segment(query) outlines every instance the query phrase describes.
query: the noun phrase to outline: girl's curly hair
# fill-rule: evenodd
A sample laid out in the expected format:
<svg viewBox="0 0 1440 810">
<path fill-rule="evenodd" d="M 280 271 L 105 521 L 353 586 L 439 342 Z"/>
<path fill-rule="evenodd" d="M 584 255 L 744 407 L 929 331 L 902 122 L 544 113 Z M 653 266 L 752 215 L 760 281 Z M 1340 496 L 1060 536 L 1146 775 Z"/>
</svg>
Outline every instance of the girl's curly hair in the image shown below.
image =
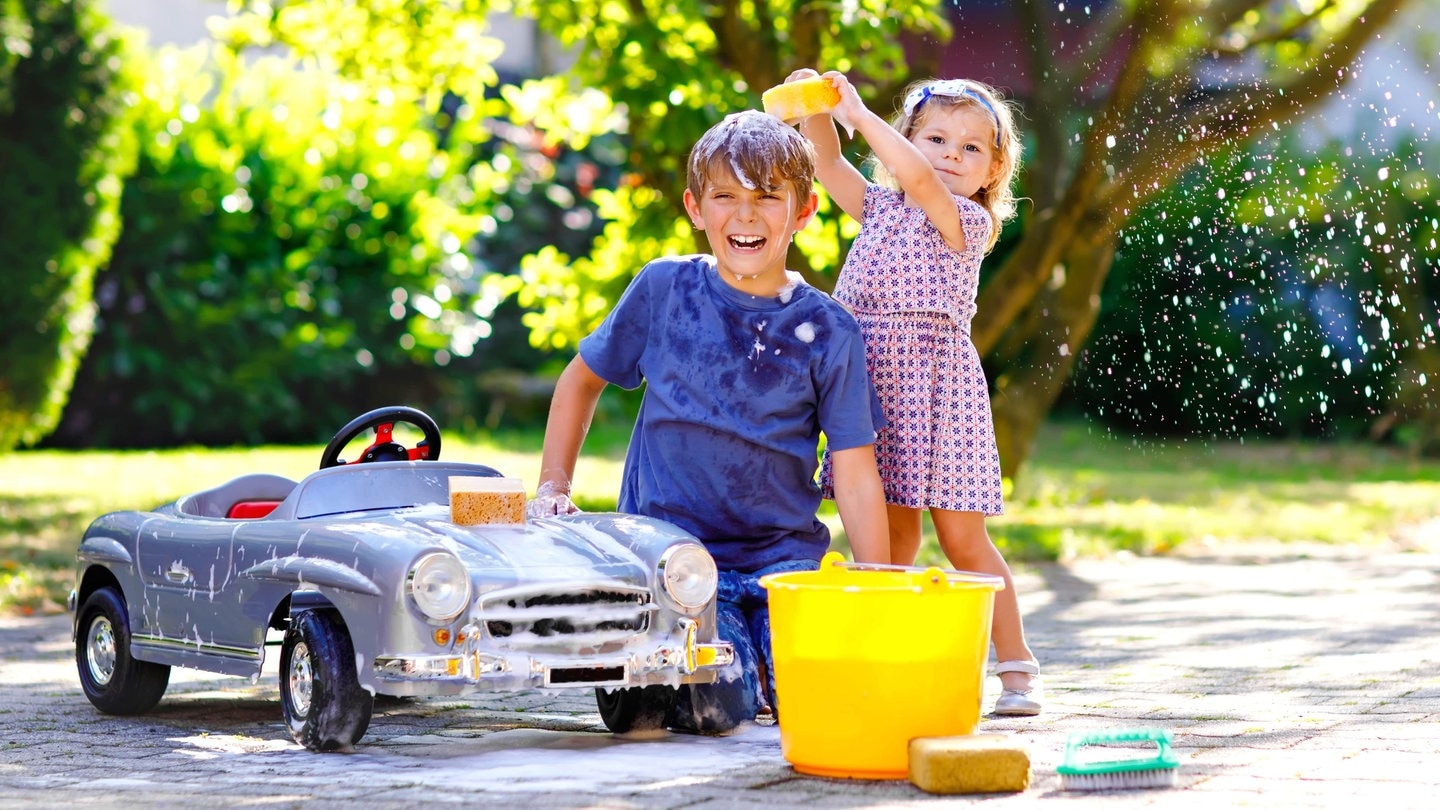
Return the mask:
<svg viewBox="0 0 1440 810">
<path fill-rule="evenodd" d="M 996 182 L 977 191 L 971 198 L 984 208 L 992 220 L 992 229 L 984 251 L 989 252 L 998 240 L 1001 227 L 1016 214 L 1016 198 L 1013 191 L 1013 184 L 1020 164 L 1021 144 L 1015 124 L 1017 113 L 1012 102 L 1006 99 L 994 87 L 972 80 L 960 80 L 967 93 L 958 95 L 930 95 L 907 115 L 902 108 L 891 120 L 890 124 L 908 140 L 931 110 L 937 109 L 972 108 L 995 121 L 997 128 L 995 153 L 1001 167 Z M 898 182 L 873 154 L 867 160 L 875 182 L 898 190 Z M 933 82 L 933 78 L 914 82 L 906 88 L 903 98 Z"/>
</svg>

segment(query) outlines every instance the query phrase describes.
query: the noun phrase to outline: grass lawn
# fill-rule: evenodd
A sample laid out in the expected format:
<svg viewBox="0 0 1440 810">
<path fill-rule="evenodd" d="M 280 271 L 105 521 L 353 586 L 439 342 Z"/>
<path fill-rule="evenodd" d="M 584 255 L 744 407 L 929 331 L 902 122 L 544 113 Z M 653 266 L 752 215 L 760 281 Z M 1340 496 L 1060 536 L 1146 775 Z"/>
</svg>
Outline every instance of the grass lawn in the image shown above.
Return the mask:
<svg viewBox="0 0 1440 810">
<path fill-rule="evenodd" d="M 1440 460 L 1416 460 L 1392 449 L 1365 445 L 1256 441 L 1215 443 L 1137 441 L 1080 423 L 1048 425 L 1007 501 L 1008 515 L 990 520 L 990 533 L 1012 564 L 1123 552 L 1161 554 L 1210 542 L 1270 542 L 1379 543 L 1402 538 L 1425 522 L 1440 522 Z M 0 613 L 61 611 L 71 583 L 75 547 L 89 522 L 109 510 L 150 507 L 248 472 L 272 472 L 298 479 L 317 468 L 322 446 L 142 451 L 29 451 L 0 454 Z M 532 486 L 538 474 L 541 434 L 534 432 L 445 438 L 443 457 L 487 464 Z M 595 429 L 577 471 L 577 502 L 589 511 L 614 508 L 627 431 Z M 933 537 L 927 537 L 919 561 L 945 564 Z M 826 503 L 821 516 L 836 531 L 838 547 L 847 551 L 833 505 Z"/>
</svg>

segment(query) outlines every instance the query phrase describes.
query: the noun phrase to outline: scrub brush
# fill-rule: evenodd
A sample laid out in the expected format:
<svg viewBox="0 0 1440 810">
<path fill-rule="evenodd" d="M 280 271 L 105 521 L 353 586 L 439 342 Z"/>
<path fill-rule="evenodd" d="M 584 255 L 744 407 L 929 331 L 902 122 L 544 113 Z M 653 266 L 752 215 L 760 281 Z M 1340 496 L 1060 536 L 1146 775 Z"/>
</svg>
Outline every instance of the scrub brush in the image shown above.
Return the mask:
<svg viewBox="0 0 1440 810">
<path fill-rule="evenodd" d="M 1073 733 L 1067 740 L 1063 762 L 1057 769 L 1063 789 L 1084 791 L 1163 787 L 1173 787 L 1176 783 L 1179 760 L 1171 750 L 1172 737 L 1168 729 L 1140 728 L 1093 733 Z"/>
</svg>

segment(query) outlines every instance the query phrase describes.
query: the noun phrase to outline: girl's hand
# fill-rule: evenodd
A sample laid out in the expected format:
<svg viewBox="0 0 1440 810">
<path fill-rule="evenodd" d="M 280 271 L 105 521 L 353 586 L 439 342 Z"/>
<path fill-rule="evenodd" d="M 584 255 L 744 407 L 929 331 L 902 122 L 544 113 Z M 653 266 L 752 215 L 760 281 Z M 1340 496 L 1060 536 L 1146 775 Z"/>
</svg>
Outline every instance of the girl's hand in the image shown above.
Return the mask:
<svg viewBox="0 0 1440 810">
<path fill-rule="evenodd" d="M 852 218 L 859 222 L 863 213 L 863 203 L 867 182 L 866 177 L 848 161 L 843 152 L 835 124 L 837 119 L 851 136 L 855 135 L 855 123 L 868 120 L 855 112 L 865 108 L 844 74 L 834 71 L 821 75 L 815 70 L 804 68 L 791 72 L 785 83 L 809 79 L 824 79 L 835 92 L 839 100 L 829 113 L 808 116 L 799 122 L 799 130 L 814 146 L 816 157 L 816 177 L 824 187 L 833 202 Z"/>
<path fill-rule="evenodd" d="M 839 92 L 840 100 L 831 112 L 832 117 L 853 134 L 860 121 L 869 111 L 859 97 L 858 92 L 843 73 L 836 71 L 829 71 L 822 75 Z"/>
</svg>

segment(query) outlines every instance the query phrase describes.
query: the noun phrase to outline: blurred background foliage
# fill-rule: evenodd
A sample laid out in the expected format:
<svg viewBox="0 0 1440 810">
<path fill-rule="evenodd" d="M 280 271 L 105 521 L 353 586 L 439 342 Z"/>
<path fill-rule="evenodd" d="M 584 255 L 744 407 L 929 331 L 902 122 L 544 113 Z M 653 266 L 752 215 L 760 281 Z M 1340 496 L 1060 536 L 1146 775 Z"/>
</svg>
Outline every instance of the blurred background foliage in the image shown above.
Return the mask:
<svg viewBox="0 0 1440 810">
<path fill-rule="evenodd" d="M 108 266 L 96 278 L 96 301 L 104 328 L 94 343 L 55 441 L 164 445 L 177 442 L 292 441 L 314 437 L 295 415 L 343 424 L 357 399 L 415 394 L 435 396 L 424 369 L 473 350 L 475 320 L 456 313 L 487 305 L 462 244 L 481 227 L 474 197 L 425 126 L 418 106 L 365 97 L 346 85 L 273 59 L 243 69 L 234 60 L 197 51 L 165 53 L 151 62 L 130 123 L 143 146 L 137 168 L 126 184 L 122 203 L 123 229 Z M 113 419 L 127 410 L 137 418 Z"/>
<path fill-rule="evenodd" d="M 823 5 L 786 0 L 670 3 L 347 0 L 235 0 L 210 49 L 123 49 L 90 0 L 4 0 L 3 115 L 23 92 L 65 116 L 89 103 L 87 141 L 4 125 L 0 172 L 5 250 L 33 235 L 37 247 L 7 263 L 27 273 L 24 305 L 4 317 L 7 355 L 0 390 L 0 446 L 108 447 L 322 441 L 354 412 L 399 401 L 425 408 L 450 429 L 543 425 L 549 380 L 647 258 L 705 249 L 679 209 L 685 154 L 699 133 L 802 65 L 841 69 L 856 76 L 872 106 L 883 111 L 909 77 L 940 72 L 957 10 L 934 0 Z M 1138 149 L 1139 140 L 1104 147 L 1104 104 L 1061 82 L 1025 97 L 1029 207 L 986 263 L 987 289 L 1004 291 L 1019 267 L 1043 269 L 1035 297 L 986 360 L 993 379 L 1021 379 L 1025 367 L 1060 376 L 1036 407 L 1086 415 L 1123 432 L 1173 436 L 1274 435 L 1377 439 L 1433 451 L 1439 440 L 1428 388 L 1437 375 L 1437 202 L 1428 128 L 1394 147 L 1302 142 L 1278 125 L 1212 141 L 1195 161 Z M 1071 223 L 1076 232 L 1113 239 L 1113 261 L 1102 243 L 1066 243 L 1095 266 L 1087 278 L 1042 263 L 1065 184 L 1092 147 L 1104 155 L 1094 166 L 1106 195 L 1137 165 L 1156 177 L 1101 225 L 1094 208 Z M 1119 29 L 1089 42 L 1141 42 L 1138 72 L 1185 89 L 1160 36 L 1203 43 L 1214 27 L 1176 25 L 1197 9 L 1118 1 L 1103 8 Z M 506 76 L 491 67 L 501 48 L 484 21 L 494 11 L 528 18 L 573 60 L 554 76 Z M 825 205 L 824 215 L 799 238 L 791 265 L 828 289 L 856 226 Z M 1030 325 L 1068 326 L 1058 313 L 1071 291 L 1086 303 L 1075 319 L 1076 351 L 1062 364 Z M 1330 5 L 1314 22 L 1342 32 L 1361 9 L 1388 19 L 1403 1 Z M 42 60 L 73 51 L 93 70 L 65 74 Z M 43 403 L 16 393 L 28 379 L 47 379 Z M 1295 73 L 1310 64 L 1302 48 L 1276 64 Z M 18 133 L 52 151 L 25 158 Z M 1234 21 L 1229 33 L 1259 36 L 1264 26 Z M 39 24 L 64 11 L 74 17 L 68 30 Z M 25 78 L 44 75 L 46 88 L 33 92 Z M 606 396 L 623 413 L 634 399 Z M 1227 87 L 1203 95 L 1228 102 Z M 63 294 L 45 285 L 69 278 Z"/>
<path fill-rule="evenodd" d="M 574 195 L 536 194 L 532 186 L 575 184 L 577 158 L 543 154 L 526 131 L 506 130 L 507 139 L 455 126 L 440 136 L 433 115 L 396 97 L 275 57 L 243 65 L 222 49 L 162 52 L 151 63 L 130 123 L 143 147 L 136 171 L 124 188 L 122 234 L 95 286 L 101 329 L 52 445 L 129 446 L 314 441 L 364 408 L 392 402 L 423 402 L 453 425 L 467 409 L 477 372 L 493 364 L 524 367 L 534 362 L 514 315 L 500 314 L 504 294 L 485 282 L 498 276 L 490 266 L 512 267 L 525 247 L 571 230 L 555 226 L 575 205 Z"/>
<path fill-rule="evenodd" d="M 1440 279 L 1435 264 L 1440 215 L 1423 144 L 1408 136 L 1383 153 L 1355 150 L 1342 141 L 1307 148 L 1293 132 L 1268 153 L 1255 150 L 1213 155 L 1149 205 L 1128 229 L 1104 291 L 1101 319 L 1078 364 L 1063 408 L 1090 416 L 1124 433 L 1155 436 L 1196 436 L 1389 439 L 1413 449 L 1435 448 L 1440 440 L 1427 386 L 1440 377 L 1440 350 L 1436 349 Z"/>
<path fill-rule="evenodd" d="M 134 52 L 111 24 L 87 2 L 59 3 L 42 0 L 3 0 L 0 4 L 0 195 L 0 261 L 10 298 L 0 312 L 0 450 L 37 442 L 56 426 L 95 327 L 92 299 L 93 277 L 106 262 L 120 229 L 119 206 L 124 178 L 131 173 L 136 148 L 122 124 L 135 79 Z"/>
</svg>

